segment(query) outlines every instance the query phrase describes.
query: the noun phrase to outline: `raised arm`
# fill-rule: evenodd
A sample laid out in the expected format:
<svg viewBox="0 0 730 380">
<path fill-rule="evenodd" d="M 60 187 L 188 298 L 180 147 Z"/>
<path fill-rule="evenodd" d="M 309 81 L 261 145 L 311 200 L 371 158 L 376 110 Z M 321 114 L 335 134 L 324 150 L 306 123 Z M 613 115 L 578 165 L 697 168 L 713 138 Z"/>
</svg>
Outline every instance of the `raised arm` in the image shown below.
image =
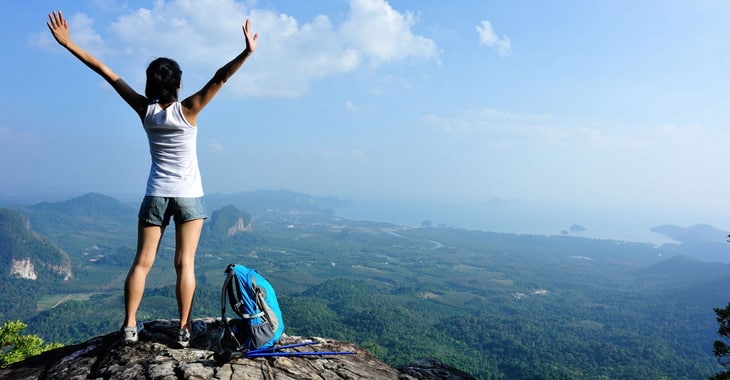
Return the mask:
<svg viewBox="0 0 730 380">
<path fill-rule="evenodd" d="M 198 113 L 206 106 L 222 87 L 225 82 L 241 67 L 246 60 L 255 50 L 258 37 L 258 33 L 252 35 L 250 27 L 251 23 L 249 18 L 242 27 L 246 43 L 246 47 L 239 55 L 216 71 L 215 75 L 199 91 L 185 99 L 182 103 L 186 118 L 191 124 L 195 125 Z"/>
<path fill-rule="evenodd" d="M 117 92 L 122 97 L 126 103 L 130 105 L 141 118 L 143 118 L 148 101 L 144 96 L 135 91 L 114 72 L 102 62 L 85 50 L 79 46 L 71 39 L 67 21 L 63 16 L 62 12 L 58 11 L 53 11 L 49 16 L 49 21 L 47 24 L 53 36 L 58 43 L 69 51 L 83 63 L 107 81 Z"/>
</svg>

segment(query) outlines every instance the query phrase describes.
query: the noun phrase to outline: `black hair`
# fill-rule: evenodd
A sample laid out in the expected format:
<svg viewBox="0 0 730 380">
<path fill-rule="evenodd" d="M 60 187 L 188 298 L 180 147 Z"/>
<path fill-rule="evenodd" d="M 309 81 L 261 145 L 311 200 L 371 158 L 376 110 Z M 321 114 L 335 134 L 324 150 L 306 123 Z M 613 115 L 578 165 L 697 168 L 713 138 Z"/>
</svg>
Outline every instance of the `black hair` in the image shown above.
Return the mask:
<svg viewBox="0 0 730 380">
<path fill-rule="evenodd" d="M 146 97 L 152 101 L 163 103 L 177 101 L 178 91 L 180 85 L 182 72 L 179 66 L 174 60 L 167 58 L 157 58 L 150 63 L 146 71 L 147 78 L 145 90 Z"/>
</svg>

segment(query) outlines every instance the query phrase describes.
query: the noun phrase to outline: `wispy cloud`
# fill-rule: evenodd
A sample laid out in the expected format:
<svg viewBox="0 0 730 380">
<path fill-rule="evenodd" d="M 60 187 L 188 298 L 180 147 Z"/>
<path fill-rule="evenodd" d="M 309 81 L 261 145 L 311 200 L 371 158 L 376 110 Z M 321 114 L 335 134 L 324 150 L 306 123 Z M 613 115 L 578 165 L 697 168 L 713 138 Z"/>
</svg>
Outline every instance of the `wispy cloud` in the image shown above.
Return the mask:
<svg viewBox="0 0 730 380">
<path fill-rule="evenodd" d="M 223 144 L 217 139 L 212 139 L 209 145 L 209 147 L 213 152 L 220 153 L 225 153 L 228 151 L 227 150 Z"/>
<path fill-rule="evenodd" d="M 578 151 L 590 150 L 616 152 L 632 152 L 637 156 L 669 151 L 686 153 L 682 160 L 688 161 L 699 157 L 710 158 L 707 152 L 712 151 L 730 159 L 730 152 L 725 153 L 721 142 L 730 140 L 730 131 L 724 129 L 689 125 L 651 125 L 622 128 L 609 121 L 588 121 L 580 122 L 561 120 L 553 115 L 535 114 L 524 114 L 502 111 L 492 108 L 475 109 L 456 116 L 442 116 L 433 114 L 422 117 L 422 122 L 435 128 L 435 133 L 451 137 L 458 141 L 469 141 L 477 144 L 521 146 L 547 145 L 560 146 Z"/>
<path fill-rule="evenodd" d="M 421 120 L 432 127 L 430 138 L 439 141 L 441 151 L 460 156 L 460 164 L 471 177 L 462 176 L 459 181 L 475 181 L 473 188 L 527 198 L 531 196 L 531 188 L 540 188 L 541 194 L 568 201 L 578 199 L 585 194 L 591 194 L 591 199 L 609 202 L 639 202 L 643 205 L 682 202 L 682 206 L 706 204 L 707 199 L 721 199 L 726 188 L 725 163 L 730 161 L 730 153 L 723 142 L 730 140 L 730 132 L 726 128 L 692 125 L 676 125 L 668 124 L 628 126 L 624 123 L 607 120 L 570 120 L 554 115 L 518 114 L 491 109 L 486 109 L 450 116 L 429 115 Z"/>
<path fill-rule="evenodd" d="M 479 43 L 482 45 L 498 49 L 500 55 L 505 56 L 509 54 L 511 50 L 511 44 L 510 39 L 506 36 L 499 37 L 493 28 L 490 22 L 484 19 L 480 24 L 475 27 L 479 35 Z"/>
<path fill-rule="evenodd" d="M 0 143 L 2 143 L 4 147 L 8 148 L 12 147 L 16 147 L 16 148 L 20 145 L 36 144 L 40 141 L 39 136 L 33 133 L 0 125 Z"/>
<path fill-rule="evenodd" d="M 358 106 L 351 101 L 350 102 L 349 100 L 345 102 L 345 109 L 348 111 L 353 112 L 357 112 L 363 109 L 359 106 Z"/>
<path fill-rule="evenodd" d="M 348 150 L 339 150 L 319 151 L 317 154 L 318 157 L 326 160 L 341 161 L 341 160 L 348 161 L 361 161 L 366 159 L 366 154 L 362 151 L 358 149 L 352 149 Z"/>
<path fill-rule="evenodd" d="M 93 54 L 102 57 L 107 56 L 112 51 L 101 36 L 94 28 L 94 20 L 84 13 L 77 13 L 71 16 L 63 15 L 68 18 L 69 26 L 69 30 L 74 41 Z M 57 45 L 47 28 L 37 33 L 29 35 L 29 45 L 36 46 L 45 49 L 58 49 Z"/>
<path fill-rule="evenodd" d="M 458 138 L 475 139 L 485 139 L 491 142 L 499 141 L 503 142 L 515 140 L 521 141 L 539 139 L 559 140 L 565 133 L 562 129 L 548 127 L 550 120 L 550 115 L 540 115 L 522 114 L 502 111 L 492 108 L 484 108 L 475 110 L 468 110 L 457 116 L 442 116 L 433 114 L 425 116 L 422 120 L 426 123 L 435 127 L 438 132 L 454 136 Z"/>
</svg>

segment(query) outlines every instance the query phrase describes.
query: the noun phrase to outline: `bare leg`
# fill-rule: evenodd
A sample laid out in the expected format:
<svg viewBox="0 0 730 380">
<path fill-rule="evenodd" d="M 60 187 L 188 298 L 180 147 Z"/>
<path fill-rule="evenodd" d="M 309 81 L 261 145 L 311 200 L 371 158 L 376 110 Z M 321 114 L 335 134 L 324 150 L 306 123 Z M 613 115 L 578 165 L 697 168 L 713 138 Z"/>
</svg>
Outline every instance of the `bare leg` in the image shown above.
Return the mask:
<svg viewBox="0 0 730 380">
<path fill-rule="evenodd" d="M 138 229 L 138 240 L 136 257 L 133 264 L 128 273 L 125 283 L 125 314 L 124 327 L 130 327 L 136 326 L 136 313 L 140 305 L 145 286 L 147 276 L 154 262 L 164 231 L 164 227 L 151 225 L 139 220 Z"/>
<path fill-rule="evenodd" d="M 204 219 L 197 219 L 176 225 L 176 239 L 175 266 L 177 277 L 176 290 L 176 294 L 180 318 L 180 329 L 191 331 L 191 313 L 196 285 L 195 272 L 195 255 L 203 225 Z"/>
</svg>

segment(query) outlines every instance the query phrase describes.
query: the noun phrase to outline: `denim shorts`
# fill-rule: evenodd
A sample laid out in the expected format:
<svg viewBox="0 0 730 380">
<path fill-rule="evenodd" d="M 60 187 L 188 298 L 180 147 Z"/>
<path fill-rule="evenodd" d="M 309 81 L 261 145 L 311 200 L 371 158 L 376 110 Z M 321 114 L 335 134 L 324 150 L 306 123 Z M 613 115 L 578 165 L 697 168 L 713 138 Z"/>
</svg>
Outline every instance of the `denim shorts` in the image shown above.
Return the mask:
<svg viewBox="0 0 730 380">
<path fill-rule="evenodd" d="M 141 221 L 154 225 L 164 227 L 169 225 L 171 217 L 177 225 L 188 221 L 207 218 L 205 205 L 202 197 L 196 198 L 145 196 L 142 202 L 138 216 Z"/>
</svg>

